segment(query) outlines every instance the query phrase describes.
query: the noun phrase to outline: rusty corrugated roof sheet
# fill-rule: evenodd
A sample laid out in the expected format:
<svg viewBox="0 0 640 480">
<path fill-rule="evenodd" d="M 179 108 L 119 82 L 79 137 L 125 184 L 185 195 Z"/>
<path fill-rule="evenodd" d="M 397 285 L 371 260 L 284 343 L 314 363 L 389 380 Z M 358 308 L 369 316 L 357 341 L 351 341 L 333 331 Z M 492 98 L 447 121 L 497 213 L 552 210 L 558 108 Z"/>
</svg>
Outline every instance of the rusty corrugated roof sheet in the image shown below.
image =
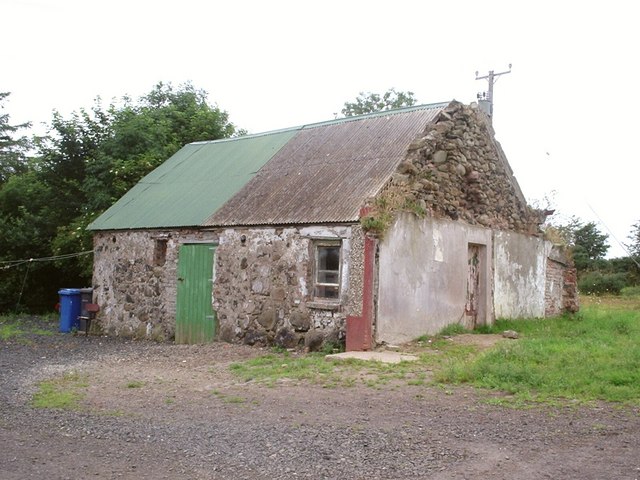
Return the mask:
<svg viewBox="0 0 640 480">
<path fill-rule="evenodd" d="M 274 225 L 347 222 L 358 221 L 360 209 L 367 198 L 374 196 L 383 186 L 406 155 L 407 147 L 449 103 L 441 103 L 336 120 L 302 127 L 260 170 L 257 174 L 228 201 L 204 222 L 203 226 Z"/>
</svg>

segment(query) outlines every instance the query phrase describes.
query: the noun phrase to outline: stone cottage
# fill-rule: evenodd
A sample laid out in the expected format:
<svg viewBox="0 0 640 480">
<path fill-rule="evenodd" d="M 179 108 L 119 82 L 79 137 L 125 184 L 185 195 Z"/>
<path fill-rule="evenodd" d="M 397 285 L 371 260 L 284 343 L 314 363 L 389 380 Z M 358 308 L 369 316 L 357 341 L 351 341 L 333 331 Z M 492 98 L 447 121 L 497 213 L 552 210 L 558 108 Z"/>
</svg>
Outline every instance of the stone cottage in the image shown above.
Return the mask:
<svg viewBox="0 0 640 480">
<path fill-rule="evenodd" d="M 549 316 L 576 309 L 575 271 L 563 251 L 541 237 L 539 226 L 547 214 L 529 208 L 486 116 L 475 107 L 452 101 L 346 118 L 255 135 L 187 145 L 142 180 L 89 227 L 94 231 L 94 295 L 100 307 L 99 324 L 108 334 L 142 336 L 191 344 L 218 340 L 290 347 L 346 340 L 347 349 L 367 350 L 377 343 L 405 342 L 423 334 L 431 334 L 454 322 L 470 327 L 493 323 L 495 317 L 526 318 Z"/>
</svg>

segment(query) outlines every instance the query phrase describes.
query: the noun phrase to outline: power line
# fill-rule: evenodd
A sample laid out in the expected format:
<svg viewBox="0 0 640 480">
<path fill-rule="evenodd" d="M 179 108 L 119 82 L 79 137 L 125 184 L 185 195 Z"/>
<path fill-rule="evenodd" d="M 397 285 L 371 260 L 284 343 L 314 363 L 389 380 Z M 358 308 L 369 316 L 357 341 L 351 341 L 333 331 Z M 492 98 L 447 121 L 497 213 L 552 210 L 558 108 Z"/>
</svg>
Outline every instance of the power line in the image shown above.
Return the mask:
<svg viewBox="0 0 640 480">
<path fill-rule="evenodd" d="M 51 261 L 68 259 L 90 254 L 93 254 L 93 249 L 88 251 L 78 252 L 47 257 L 33 258 L 17 260 L 0 260 L 0 269 L 7 269 L 25 264 L 25 263 L 30 264 L 33 262 L 46 262 Z"/>
<path fill-rule="evenodd" d="M 640 263 L 637 261 L 635 259 L 631 253 L 623 243 L 619 241 L 612 231 L 588 202 L 587 205 L 612 237 L 627 254 L 630 259 L 640 268 Z"/>
</svg>

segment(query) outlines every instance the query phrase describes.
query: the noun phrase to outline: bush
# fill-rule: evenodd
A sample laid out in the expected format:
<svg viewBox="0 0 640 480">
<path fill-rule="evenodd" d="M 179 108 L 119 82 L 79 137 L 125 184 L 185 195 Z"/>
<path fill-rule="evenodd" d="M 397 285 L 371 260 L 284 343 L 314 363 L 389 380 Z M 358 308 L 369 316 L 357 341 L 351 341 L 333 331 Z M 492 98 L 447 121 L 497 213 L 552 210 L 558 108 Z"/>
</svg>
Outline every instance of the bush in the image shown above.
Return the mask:
<svg viewBox="0 0 640 480">
<path fill-rule="evenodd" d="M 640 297 L 640 285 L 638 285 L 634 286 L 626 287 L 621 290 L 621 294 L 626 297 Z"/>
<path fill-rule="evenodd" d="M 604 295 L 602 294 L 620 295 L 622 289 L 628 285 L 627 275 L 625 273 L 603 274 L 600 272 L 596 271 L 586 273 L 579 279 L 578 284 L 579 291 L 584 294 Z"/>
</svg>

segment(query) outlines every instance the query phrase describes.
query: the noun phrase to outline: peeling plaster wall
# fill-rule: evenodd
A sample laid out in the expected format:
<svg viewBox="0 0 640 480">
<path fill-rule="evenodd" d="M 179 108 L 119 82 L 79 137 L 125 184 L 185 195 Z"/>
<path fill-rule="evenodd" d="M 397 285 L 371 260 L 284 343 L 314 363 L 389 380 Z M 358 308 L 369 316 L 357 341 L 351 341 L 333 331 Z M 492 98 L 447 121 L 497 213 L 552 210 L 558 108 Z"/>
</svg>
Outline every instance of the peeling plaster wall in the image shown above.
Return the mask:
<svg viewBox="0 0 640 480">
<path fill-rule="evenodd" d="M 456 323 L 465 324 L 468 320 L 465 308 L 467 303 L 468 251 L 470 245 L 480 245 L 484 252 L 480 267 L 480 303 L 478 324 L 491 324 L 495 318 L 534 318 L 561 313 L 571 295 L 567 293 L 565 274 L 570 269 L 556 258 L 561 258 L 550 242 L 531 236 L 512 232 L 496 231 L 460 222 L 427 218 L 421 219 L 405 212 L 399 216 L 380 244 L 379 265 L 379 279 L 376 342 L 399 343 L 412 340 L 421 335 L 438 333 L 445 326 Z"/>
<path fill-rule="evenodd" d="M 547 260 L 552 248 L 552 243 L 537 238 L 510 232 L 497 231 L 494 235 L 494 296 L 495 314 L 497 318 L 541 318 L 545 316 L 545 295 Z"/>
<path fill-rule="evenodd" d="M 175 320 L 178 252 L 181 243 L 208 242 L 216 243 L 218 239 L 214 232 L 191 230 L 148 230 L 139 231 L 96 232 L 94 236 L 94 266 L 93 277 L 94 299 L 100 306 L 101 310 L 97 316 L 99 325 L 105 333 L 118 336 L 148 337 L 159 340 L 165 340 L 173 338 L 175 334 Z M 156 258 L 156 241 L 166 242 L 166 249 L 162 259 Z"/>
<path fill-rule="evenodd" d="M 326 340 L 336 341 L 344 337 L 345 321 L 351 304 L 350 291 L 352 274 L 352 226 L 310 226 L 298 228 L 237 228 L 223 230 L 216 254 L 216 277 L 214 281 L 214 306 L 217 312 L 220 327 L 219 338 L 226 341 L 265 345 L 273 343 L 286 347 L 308 345 Z M 313 242 L 317 239 L 342 240 L 341 302 L 320 302 L 313 299 L 313 267 L 314 257 Z M 359 267 L 355 261 L 356 276 Z"/>
<path fill-rule="evenodd" d="M 468 249 L 470 243 L 486 247 L 486 259 L 491 259 L 491 230 L 463 223 L 429 218 L 422 219 L 406 213 L 400 215 L 380 243 L 379 260 L 379 278 L 376 342 L 397 343 L 409 341 L 423 334 L 433 334 L 449 324 L 461 322 L 464 318 L 467 295 Z M 485 315 L 482 323 L 493 323 L 490 289 L 491 261 L 485 260 L 481 274 L 484 280 L 483 310 Z"/>
</svg>

